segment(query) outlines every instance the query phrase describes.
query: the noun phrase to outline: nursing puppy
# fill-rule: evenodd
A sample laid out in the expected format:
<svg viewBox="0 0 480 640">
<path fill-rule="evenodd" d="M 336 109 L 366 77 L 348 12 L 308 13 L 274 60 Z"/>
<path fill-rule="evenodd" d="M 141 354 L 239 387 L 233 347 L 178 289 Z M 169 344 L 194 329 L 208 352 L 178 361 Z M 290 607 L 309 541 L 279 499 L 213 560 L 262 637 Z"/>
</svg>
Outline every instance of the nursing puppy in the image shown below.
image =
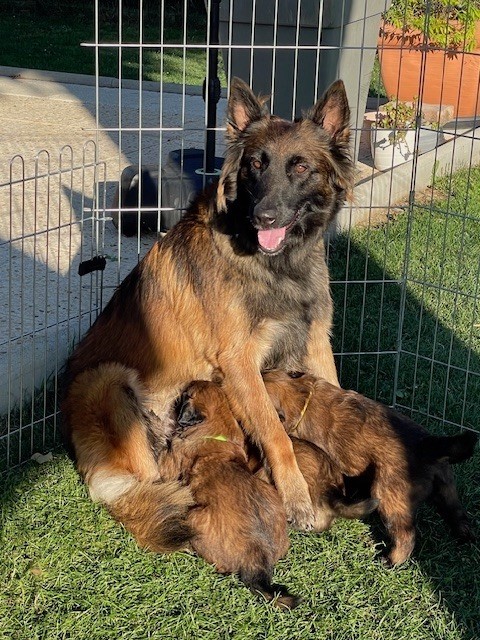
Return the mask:
<svg viewBox="0 0 480 640">
<path fill-rule="evenodd" d="M 343 476 L 337 464 L 321 449 L 313 443 L 292 436 L 293 449 L 300 469 L 307 483 L 314 508 L 315 518 L 313 530 L 319 532 L 329 529 L 336 518 L 357 519 L 364 518 L 378 507 L 378 500 L 372 498 L 353 502 L 346 499 Z"/>
<path fill-rule="evenodd" d="M 300 598 L 290 594 L 282 585 L 273 585 L 271 581 L 275 563 L 286 554 L 289 545 L 286 514 L 279 495 L 272 486 L 252 474 L 248 467 L 244 434 L 229 408 L 225 394 L 215 382 L 196 381 L 190 384 L 182 396 L 177 422 L 177 434 L 172 438 L 170 449 L 160 454 L 159 467 L 163 482 L 179 481 L 190 488 L 196 505 L 188 512 L 187 523 L 193 534 L 189 544 L 196 553 L 215 566 L 220 573 L 236 573 L 250 589 L 263 595 L 267 601 L 273 601 L 278 607 L 293 608 L 299 604 Z"/>
<path fill-rule="evenodd" d="M 352 391 L 346 391 L 308 374 L 293 377 L 280 370 L 273 370 L 264 374 L 265 385 L 288 433 L 315 443 L 329 455 L 345 476 L 359 476 L 366 473 L 372 473 L 371 496 L 379 500 L 378 510 L 392 540 L 392 547 L 388 557 L 391 564 L 401 564 L 411 555 L 415 542 L 414 516 L 419 505 L 429 498 L 456 537 L 463 541 L 474 540 L 466 512 L 460 503 L 450 463 L 462 462 L 472 456 L 478 436 L 474 433 L 466 431 L 451 437 L 431 435 L 425 428 L 390 408 Z"/>
<path fill-rule="evenodd" d="M 322 449 L 310 442 L 295 437 L 291 437 L 294 452 L 300 469 L 307 483 L 314 510 L 314 517 L 313 531 L 322 532 L 330 528 L 335 518 L 361 519 L 374 511 L 378 506 L 378 500 L 372 498 L 356 501 L 348 500 L 345 496 L 344 478 L 339 468 Z M 265 460 L 262 465 L 261 455 L 256 447 L 250 444 L 249 449 L 249 467 L 257 476 L 267 481 L 271 481 Z"/>
</svg>

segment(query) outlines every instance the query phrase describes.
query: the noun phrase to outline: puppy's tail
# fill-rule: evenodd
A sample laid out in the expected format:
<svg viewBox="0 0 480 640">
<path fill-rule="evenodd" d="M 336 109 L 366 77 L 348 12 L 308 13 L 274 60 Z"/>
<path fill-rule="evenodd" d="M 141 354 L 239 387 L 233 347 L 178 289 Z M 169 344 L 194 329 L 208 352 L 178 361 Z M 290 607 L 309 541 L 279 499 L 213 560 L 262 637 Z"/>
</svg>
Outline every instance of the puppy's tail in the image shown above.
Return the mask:
<svg viewBox="0 0 480 640">
<path fill-rule="evenodd" d="M 140 545 L 157 552 L 169 552 L 186 547 L 193 534 L 187 523 L 187 513 L 193 501 L 189 490 L 176 481 L 161 482 L 155 451 L 165 441 L 161 422 L 150 419 L 145 400 L 145 393 L 135 371 L 117 363 L 104 363 L 93 369 L 83 371 L 70 384 L 62 409 L 74 452 L 78 469 L 87 484 L 92 499 L 105 505 L 114 518 L 121 522 L 134 536 Z"/>
<path fill-rule="evenodd" d="M 302 600 L 299 596 L 292 595 L 285 586 L 271 583 L 271 572 L 263 570 L 252 571 L 241 569 L 239 575 L 240 578 L 251 591 L 264 597 L 267 602 L 271 602 L 276 606 L 282 609 L 292 609 L 298 606 Z"/>
<path fill-rule="evenodd" d="M 453 436 L 441 436 L 429 435 L 421 441 L 418 448 L 421 455 L 428 461 L 437 461 L 444 460 L 450 463 L 460 463 L 470 458 L 473 454 L 479 436 L 474 432 L 466 430 Z"/>
<path fill-rule="evenodd" d="M 365 517 L 377 509 L 379 503 L 378 499 L 371 498 L 353 502 L 348 502 L 340 491 L 331 491 L 328 497 L 329 505 L 335 516 L 350 519 L 360 519 Z"/>
</svg>

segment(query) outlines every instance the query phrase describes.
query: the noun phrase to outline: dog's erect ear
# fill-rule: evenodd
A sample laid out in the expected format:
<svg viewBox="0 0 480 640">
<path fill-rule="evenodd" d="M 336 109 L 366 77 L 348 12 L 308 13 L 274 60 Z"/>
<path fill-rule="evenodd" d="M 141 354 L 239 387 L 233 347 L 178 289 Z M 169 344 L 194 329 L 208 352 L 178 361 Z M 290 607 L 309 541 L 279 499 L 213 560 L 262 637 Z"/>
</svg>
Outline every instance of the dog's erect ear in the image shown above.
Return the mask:
<svg viewBox="0 0 480 640">
<path fill-rule="evenodd" d="M 307 114 L 308 118 L 320 126 L 325 130 L 334 138 L 348 140 L 349 132 L 350 111 L 344 84 L 342 80 L 338 80 L 331 85 L 322 98 L 317 101 L 317 102 Z"/>
<path fill-rule="evenodd" d="M 237 195 L 236 183 L 243 150 L 241 135 L 250 124 L 269 117 L 269 112 L 266 104 L 268 98 L 257 98 L 247 84 L 241 79 L 234 77 L 231 82 L 227 113 L 226 133 L 227 149 L 225 159 L 217 188 L 217 210 L 221 211 L 226 209 L 228 200 L 233 201 Z"/>
<path fill-rule="evenodd" d="M 268 98 L 257 98 L 253 93 L 249 86 L 240 78 L 234 77 L 231 82 L 227 113 L 227 130 L 229 134 L 243 131 L 253 122 L 261 119 L 269 114 L 266 104 Z"/>
<path fill-rule="evenodd" d="M 204 416 L 193 404 L 190 399 L 185 399 L 182 403 L 178 415 L 177 420 L 178 424 L 182 427 L 187 427 L 192 426 L 199 423 L 203 421 Z"/>
<path fill-rule="evenodd" d="M 335 160 L 332 166 L 335 172 L 331 174 L 332 181 L 339 193 L 345 199 L 350 199 L 353 186 L 354 166 L 351 159 L 350 138 L 350 111 L 343 81 L 339 80 L 331 85 L 324 95 L 310 110 L 306 115 L 306 119 L 316 124 L 329 134 L 331 147 L 335 152 Z"/>
</svg>

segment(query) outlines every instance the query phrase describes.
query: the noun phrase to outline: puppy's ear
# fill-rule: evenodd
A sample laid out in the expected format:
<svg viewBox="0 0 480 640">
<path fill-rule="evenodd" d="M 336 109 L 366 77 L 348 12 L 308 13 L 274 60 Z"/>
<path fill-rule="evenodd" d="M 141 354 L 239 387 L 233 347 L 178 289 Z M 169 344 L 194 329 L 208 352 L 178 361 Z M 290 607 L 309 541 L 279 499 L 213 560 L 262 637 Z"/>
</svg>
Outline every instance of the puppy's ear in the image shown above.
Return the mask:
<svg viewBox="0 0 480 640">
<path fill-rule="evenodd" d="M 346 92 L 344 84 L 342 80 L 338 80 L 331 85 L 322 98 L 317 101 L 317 102 L 307 114 L 307 117 L 325 130 L 337 141 L 348 142 L 350 133 L 349 131 L 350 111 Z"/>
<path fill-rule="evenodd" d="M 202 422 L 205 416 L 195 407 L 189 399 L 185 399 L 182 404 L 178 414 L 177 421 L 181 427 L 189 427 Z"/>
</svg>

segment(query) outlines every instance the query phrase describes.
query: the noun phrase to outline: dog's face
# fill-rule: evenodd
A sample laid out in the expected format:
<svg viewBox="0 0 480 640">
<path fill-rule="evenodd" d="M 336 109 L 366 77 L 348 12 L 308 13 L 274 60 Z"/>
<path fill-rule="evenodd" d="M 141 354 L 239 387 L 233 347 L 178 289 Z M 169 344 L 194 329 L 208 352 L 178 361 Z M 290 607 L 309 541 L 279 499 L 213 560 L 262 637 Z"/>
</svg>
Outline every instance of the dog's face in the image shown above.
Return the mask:
<svg viewBox="0 0 480 640">
<path fill-rule="evenodd" d="M 282 370 L 277 369 L 266 371 L 263 375 L 263 379 L 270 398 L 279 416 L 287 431 L 297 422 L 302 410 L 313 392 L 316 380 L 314 376 L 306 373 L 288 373 Z"/>
<path fill-rule="evenodd" d="M 220 436 L 233 441 L 243 443 L 244 437 L 243 432 L 230 409 L 225 394 L 217 383 L 209 381 L 198 380 L 190 383 L 183 393 L 180 400 L 177 417 L 178 429 L 176 433 L 182 437 L 187 438 L 191 435 L 207 437 Z"/>
<path fill-rule="evenodd" d="M 256 239 L 257 251 L 272 256 L 303 242 L 305 238 L 324 230 L 340 207 L 352 185 L 352 164 L 349 154 L 349 108 L 344 86 L 341 81 L 336 82 L 303 118 L 295 122 L 286 121 L 269 115 L 263 100 L 257 99 L 243 81 L 234 78 L 231 87 L 228 111 L 227 137 L 228 145 L 225 162 L 219 184 L 217 204 L 236 216 L 244 216 L 251 227 L 250 237 Z"/>
</svg>

